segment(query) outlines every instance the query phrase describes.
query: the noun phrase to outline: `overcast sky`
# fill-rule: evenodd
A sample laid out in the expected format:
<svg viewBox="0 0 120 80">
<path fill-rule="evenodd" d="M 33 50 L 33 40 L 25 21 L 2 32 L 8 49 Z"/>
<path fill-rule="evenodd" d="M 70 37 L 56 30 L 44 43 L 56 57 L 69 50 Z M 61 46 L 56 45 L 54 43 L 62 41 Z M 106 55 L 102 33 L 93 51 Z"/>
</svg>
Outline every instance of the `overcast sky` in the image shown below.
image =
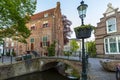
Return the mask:
<svg viewBox="0 0 120 80">
<path fill-rule="evenodd" d="M 37 5 L 35 13 L 41 12 L 52 8 L 56 7 L 56 3 L 59 1 L 61 4 L 61 10 L 62 14 L 66 15 L 68 19 L 72 22 L 71 28 L 73 31 L 74 27 L 80 26 L 78 25 L 81 25 L 81 21 L 78 14 L 77 7 L 81 4 L 79 3 L 83 0 L 37 0 Z M 97 26 L 97 24 L 100 20 L 101 17 L 103 17 L 103 13 L 106 11 L 108 3 L 112 3 L 112 6 L 115 8 L 120 8 L 120 0 L 84 0 L 84 3 L 88 5 L 86 16 L 85 21 L 84 19 L 84 24 L 91 24 L 95 26 Z M 71 38 L 75 38 L 75 34 L 73 33 L 71 36 Z M 92 39 L 94 36 L 95 35 L 92 35 Z"/>
</svg>

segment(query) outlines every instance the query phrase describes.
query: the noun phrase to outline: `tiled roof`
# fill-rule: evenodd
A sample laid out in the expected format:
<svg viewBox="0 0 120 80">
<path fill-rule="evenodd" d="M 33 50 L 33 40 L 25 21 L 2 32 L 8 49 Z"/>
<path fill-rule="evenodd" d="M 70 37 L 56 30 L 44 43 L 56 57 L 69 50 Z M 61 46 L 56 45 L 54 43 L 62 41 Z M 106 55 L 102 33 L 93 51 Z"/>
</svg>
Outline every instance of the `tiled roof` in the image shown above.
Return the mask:
<svg viewBox="0 0 120 80">
<path fill-rule="evenodd" d="M 31 15 L 31 20 L 36 20 L 44 17 L 44 14 L 48 13 L 48 15 L 54 14 L 54 12 L 55 8 L 54 8 L 41 12 L 38 13 L 33 15 L 32 17 Z"/>
</svg>

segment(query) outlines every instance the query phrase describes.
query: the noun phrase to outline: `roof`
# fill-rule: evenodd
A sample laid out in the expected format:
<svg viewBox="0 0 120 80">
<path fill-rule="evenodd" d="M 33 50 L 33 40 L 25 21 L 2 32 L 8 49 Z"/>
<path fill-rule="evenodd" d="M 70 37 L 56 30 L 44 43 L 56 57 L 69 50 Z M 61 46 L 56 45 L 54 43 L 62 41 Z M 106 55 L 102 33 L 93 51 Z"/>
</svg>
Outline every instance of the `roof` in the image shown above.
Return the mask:
<svg viewBox="0 0 120 80">
<path fill-rule="evenodd" d="M 54 12 L 55 8 L 54 8 L 41 12 L 38 13 L 33 15 L 32 17 L 31 15 L 31 20 L 36 20 L 44 17 L 44 14 L 48 13 L 48 15 L 54 14 Z"/>
</svg>

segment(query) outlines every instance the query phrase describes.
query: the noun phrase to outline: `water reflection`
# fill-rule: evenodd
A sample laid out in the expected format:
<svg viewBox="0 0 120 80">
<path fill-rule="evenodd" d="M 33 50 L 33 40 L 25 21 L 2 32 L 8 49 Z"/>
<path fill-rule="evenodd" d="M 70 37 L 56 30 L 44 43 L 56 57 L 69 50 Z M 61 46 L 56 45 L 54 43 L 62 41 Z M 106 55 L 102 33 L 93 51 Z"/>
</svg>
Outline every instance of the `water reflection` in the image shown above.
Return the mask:
<svg viewBox="0 0 120 80">
<path fill-rule="evenodd" d="M 42 72 L 38 72 L 27 75 L 17 77 L 9 79 L 6 80 L 71 80 L 69 79 L 68 78 L 63 76 L 57 72 L 57 70 L 53 68 L 54 69 L 50 69 L 46 71 Z"/>
</svg>

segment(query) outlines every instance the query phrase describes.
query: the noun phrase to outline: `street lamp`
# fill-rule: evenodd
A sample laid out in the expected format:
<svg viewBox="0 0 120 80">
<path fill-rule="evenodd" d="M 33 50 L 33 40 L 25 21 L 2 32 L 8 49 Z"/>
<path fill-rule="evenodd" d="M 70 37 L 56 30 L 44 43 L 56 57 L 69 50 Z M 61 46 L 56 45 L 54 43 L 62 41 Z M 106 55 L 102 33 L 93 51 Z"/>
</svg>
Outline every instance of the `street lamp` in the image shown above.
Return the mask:
<svg viewBox="0 0 120 80">
<path fill-rule="evenodd" d="M 3 38 L 3 48 L 2 59 L 2 64 L 4 61 L 4 48 L 5 42 Z"/>
<path fill-rule="evenodd" d="M 87 76 L 86 67 L 86 58 L 84 44 L 84 38 L 82 38 L 82 80 L 87 80 Z M 86 12 L 88 5 L 83 3 L 85 2 L 82 0 L 80 6 L 77 7 L 77 8 L 79 15 L 79 16 L 81 20 L 82 25 L 84 25 L 84 19 L 86 16 Z"/>
</svg>

